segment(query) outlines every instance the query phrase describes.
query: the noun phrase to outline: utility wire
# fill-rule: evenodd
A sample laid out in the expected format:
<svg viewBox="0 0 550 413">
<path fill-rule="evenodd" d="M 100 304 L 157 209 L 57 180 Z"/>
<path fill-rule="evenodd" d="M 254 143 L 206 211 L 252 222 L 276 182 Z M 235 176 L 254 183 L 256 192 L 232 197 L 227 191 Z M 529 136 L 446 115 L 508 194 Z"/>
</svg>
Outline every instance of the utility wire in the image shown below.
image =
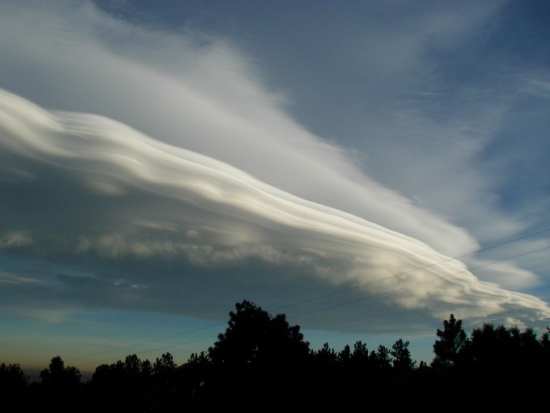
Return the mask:
<svg viewBox="0 0 550 413">
<path fill-rule="evenodd" d="M 444 276 L 434 278 L 405 286 L 398 287 L 394 289 L 378 293 L 326 307 L 323 307 L 318 309 L 288 317 L 288 319 L 293 319 L 318 313 L 353 304 L 359 302 L 378 297 L 391 294 L 401 290 L 411 288 L 457 275 L 493 265 L 505 261 L 534 253 L 544 250 L 550 249 L 550 246 L 547 246 L 503 259 L 480 265 L 470 269 L 467 269 Z M 162 348 L 174 347 L 187 344 L 189 343 L 204 340 L 201 338 L 195 340 L 177 343 L 161 347 Z M 145 352 L 156 351 L 159 349 L 153 349 L 152 350 L 148 350 Z M 217 336 L 211 336 L 203 339 L 213 338 Z M 392 277 L 390 277 L 383 279 L 385 280 Z"/>
<path fill-rule="evenodd" d="M 350 287 L 308 299 L 274 308 L 269 311 L 277 311 L 315 301 L 333 296 L 354 290 L 372 284 L 405 275 L 456 260 L 463 258 L 470 255 L 483 252 L 509 244 L 544 233 L 549 232 L 550 228 L 548 228 L 543 230 L 497 244 L 468 252 L 461 255 L 436 262 L 422 267 L 416 268 L 403 272 L 397 274 L 393 274 L 385 278 L 374 280 L 359 284 L 354 285 Z M 481 267 L 476 267 L 469 270 L 474 270 Z M 517 257 L 513 257 L 502 260 L 512 259 Z"/>
<path fill-rule="evenodd" d="M 161 341 L 180 336 L 210 329 L 216 327 L 222 326 L 226 324 L 225 322 L 220 322 L 220 323 L 209 325 L 202 327 L 174 334 L 136 343 L 133 344 L 99 352 L 70 359 L 69 362 L 73 362 L 73 361 L 107 354 L 131 348 L 134 348 L 143 345 Z M 190 341 L 190 342 L 203 340 L 202 339 L 198 339 Z M 150 351 L 148 350 L 143 352 Z"/>
<path fill-rule="evenodd" d="M 474 254 L 483 252 L 494 249 L 545 233 L 550 232 L 550 227 L 542 230 L 535 232 L 500 243 L 468 252 L 458 256 L 439 261 L 431 264 L 379 279 L 370 281 L 322 295 L 280 306 L 272 308 L 267 312 L 273 312 L 309 303 L 358 289 L 368 285 L 384 281 L 436 266 Z M 492 262 L 441 277 L 438 277 L 407 286 L 398 287 L 394 289 L 326 307 L 295 315 L 288 319 L 292 319 L 330 310 L 377 297 L 391 294 L 401 290 L 414 287 L 453 276 L 465 272 L 469 272 L 505 261 L 548 249 L 550 249 L 549 246 Z M 113 349 L 82 356 L 68 360 L 70 362 L 120 351 L 125 349 L 134 348 L 143 345 L 157 342 L 222 326 L 227 322 L 221 322 L 202 327 L 181 332 Z M 178 346 L 217 337 L 217 335 L 208 337 L 200 338 L 143 351 L 141 353 L 156 351 L 160 349 Z"/>
<path fill-rule="evenodd" d="M 503 259 L 484 264 L 479 266 L 443 276 L 434 278 L 429 280 L 425 280 L 411 285 L 398 287 L 394 289 L 349 301 L 322 308 L 308 312 L 294 315 L 288 319 L 291 319 L 301 317 L 325 311 L 363 301 L 373 298 L 391 294 L 401 290 L 410 288 L 451 277 L 460 274 L 473 271 L 474 270 L 482 268 L 512 259 L 527 255 L 544 250 L 550 249 L 550 246 L 547 246 L 534 250 Z"/>
</svg>

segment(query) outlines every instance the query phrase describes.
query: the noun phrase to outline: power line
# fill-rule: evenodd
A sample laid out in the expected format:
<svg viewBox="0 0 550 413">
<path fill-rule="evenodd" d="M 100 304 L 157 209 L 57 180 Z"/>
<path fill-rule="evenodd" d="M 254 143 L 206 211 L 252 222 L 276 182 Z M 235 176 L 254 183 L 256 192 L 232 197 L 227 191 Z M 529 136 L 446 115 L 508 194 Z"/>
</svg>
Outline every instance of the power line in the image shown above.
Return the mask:
<svg viewBox="0 0 550 413">
<path fill-rule="evenodd" d="M 224 325 L 227 323 L 221 322 L 219 323 L 210 325 L 178 333 L 149 340 L 136 343 L 129 345 L 116 348 L 96 353 L 78 357 L 66 361 L 71 362 L 76 360 L 80 360 L 85 358 L 94 357 L 111 353 L 120 351 L 125 349 L 137 347 L 143 345 L 165 340 L 172 338 L 205 330 Z M 203 339 L 195 340 L 193 341 L 198 341 Z"/>
<path fill-rule="evenodd" d="M 401 290 L 410 288 L 447 278 L 463 273 L 472 271 L 502 262 L 512 259 L 527 255 L 544 250 L 550 249 L 550 246 L 547 246 L 534 250 L 503 259 L 484 264 L 479 266 L 443 276 L 419 282 L 411 285 L 399 287 L 394 289 L 349 301 L 311 311 L 306 313 L 295 315 L 288 318 L 296 318 L 321 312 L 363 301 L 373 298 L 394 293 Z"/>
<path fill-rule="evenodd" d="M 193 343 L 196 342 L 211 339 L 218 337 L 218 334 L 210 336 L 197 338 L 195 339 L 173 344 L 166 345 L 161 347 L 157 347 L 153 349 L 139 351 L 140 355 L 147 353 L 153 352 L 153 351 L 157 352 L 160 350 Z M 89 357 L 95 356 L 122 350 L 126 348 L 139 346 L 144 343 L 139 343 L 111 350 L 102 353 L 98 353 L 94 355 L 90 355 Z M 90 361 L 85 363 L 81 363 L 81 365 L 90 365 L 96 362 L 92 361 Z M 214 327 L 213 325 L 197 330 L 203 330 Z M 78 359 L 86 358 L 89 356 L 82 356 L 84 357 L 75 358 Z M 177 334 L 170 336 L 172 337 L 177 336 L 182 334 Z M 74 361 L 75 359 L 71 359 L 67 361 L 70 362 Z M 110 360 L 115 360 L 120 359 L 117 357 Z M 152 341 L 149 341 L 145 343 L 149 343 Z M 151 340 L 154 341 L 160 341 L 158 340 Z M 223 325 L 224 323 L 218 323 Z"/>
<path fill-rule="evenodd" d="M 348 301 L 330 306 L 291 316 L 288 317 L 289 320 L 331 310 L 353 304 L 370 299 L 386 295 L 392 294 L 398 291 L 410 288 L 412 288 L 435 281 L 451 277 L 463 273 L 486 267 L 494 264 L 523 256 L 544 250 L 550 249 L 550 245 L 539 249 L 527 252 L 503 259 L 484 264 L 473 268 L 446 275 L 447 276 L 438 277 L 420 282 L 411 285 L 399 287 L 395 289 Z M 170 348 L 208 339 L 214 338 L 217 336 L 211 336 L 173 344 L 172 344 L 161 347 L 140 352 L 140 354 L 156 351 L 165 348 Z M 390 276 L 384 279 L 392 278 Z"/>
<path fill-rule="evenodd" d="M 468 252 L 458 256 L 439 261 L 431 264 L 379 279 L 370 281 L 322 295 L 299 301 L 270 309 L 269 312 L 279 311 L 285 309 L 309 303 L 348 292 L 376 283 L 409 274 L 462 258 L 474 254 L 483 252 L 504 246 L 522 240 L 530 238 L 545 233 L 550 232 L 550 228 L 542 230 L 519 237 L 500 243 Z M 505 261 L 548 249 L 550 249 L 550 246 L 548 246 L 492 262 L 444 276 L 435 278 L 410 285 L 399 287 L 394 289 L 326 307 L 295 315 L 288 319 L 292 319 L 330 310 L 374 298 L 391 294 L 404 289 L 411 288 L 466 272 L 469 272 Z M 226 325 L 226 322 L 220 322 L 202 327 L 173 334 L 120 347 L 113 349 L 74 358 L 68 361 L 80 360 L 98 356 L 161 341 Z M 148 350 L 141 351 L 140 354 L 158 350 L 165 348 L 169 348 L 217 337 L 217 335 L 211 336 L 168 345 Z"/>
<path fill-rule="evenodd" d="M 365 286 L 412 273 L 426 269 L 462 258 L 474 254 L 480 253 L 506 245 L 544 233 L 549 232 L 550 228 L 548 228 L 543 230 L 519 237 L 514 239 L 490 246 L 471 251 L 452 258 L 445 259 L 437 262 L 396 274 L 393 274 L 387 277 L 358 284 L 352 286 L 319 296 L 293 303 L 277 307 L 269 311 L 279 311 L 279 310 L 296 306 L 326 298 L 354 290 Z M 480 268 L 479 266 L 471 269 L 470 271 Z M 504 259 L 501 261 L 505 261 L 516 257 Z"/>
</svg>

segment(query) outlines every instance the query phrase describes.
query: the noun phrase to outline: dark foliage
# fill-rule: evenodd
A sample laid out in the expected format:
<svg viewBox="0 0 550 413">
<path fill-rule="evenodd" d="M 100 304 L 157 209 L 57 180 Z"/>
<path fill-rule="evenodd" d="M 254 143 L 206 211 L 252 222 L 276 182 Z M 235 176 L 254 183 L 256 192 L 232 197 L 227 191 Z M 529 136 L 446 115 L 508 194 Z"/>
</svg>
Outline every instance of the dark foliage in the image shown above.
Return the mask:
<svg viewBox="0 0 550 413">
<path fill-rule="evenodd" d="M 270 406 L 283 408 L 285 404 L 283 395 L 293 398 L 298 397 L 309 352 L 309 343 L 305 342 L 298 326 L 289 326 L 284 313 L 274 317 L 254 304 L 246 300 L 236 304 L 236 312 L 231 311 L 227 330 L 218 336 L 218 340 L 208 351 L 208 359 L 211 365 L 211 369 L 201 388 L 201 396 L 206 393 L 213 402 L 212 409 L 222 409 L 227 401 L 239 405 L 241 410 L 257 411 L 259 404 L 268 402 Z"/>
<path fill-rule="evenodd" d="M 390 349 L 380 346 L 370 351 L 362 340 L 337 352 L 326 343 L 321 349 L 311 351 L 298 326 L 290 326 L 283 314 L 273 316 L 251 302 L 243 300 L 229 316 L 228 328 L 208 350 L 192 355 L 186 363 L 178 367 L 170 353 L 163 354 L 152 363 L 133 354 L 110 365 L 99 365 L 89 382 L 82 383 L 80 372 L 74 367 L 67 367 L 59 356 L 52 358 L 49 367 L 41 371 L 39 383 L 31 383 L 18 364 L 0 365 L 0 386 L 2 393 L 23 400 L 22 410 L 46 409 L 61 412 L 78 409 L 87 412 L 107 411 L 126 412 L 209 412 L 231 410 L 246 411 L 377 411 L 409 408 L 423 401 L 429 401 L 432 406 L 444 406 L 467 395 L 475 398 L 477 408 L 498 408 L 514 406 L 520 401 L 523 408 L 538 406 L 537 397 L 549 386 L 544 374 L 550 366 L 550 330 L 539 339 L 532 330 L 486 324 L 472 332 L 469 338 L 462 328 L 462 322 L 451 315 L 436 332 L 437 339 L 433 346 L 434 358 L 430 366 L 423 362 L 418 367 L 411 357 L 407 342 L 399 338 Z"/>
<path fill-rule="evenodd" d="M 40 372 L 40 381 L 39 385 L 33 383 L 29 388 L 29 397 L 24 400 L 29 403 L 29 408 L 39 408 L 46 406 L 59 412 L 67 412 L 74 409 L 74 405 L 82 399 L 82 392 L 81 375 L 79 371 L 76 367 L 66 366 L 63 360 L 60 356 L 56 356 L 51 359 L 49 366 Z"/>
<path fill-rule="evenodd" d="M 468 342 L 466 334 L 462 328 L 462 320 L 457 320 L 452 313 L 449 319 L 444 321 L 444 330 L 437 329 L 436 335 L 440 339 L 434 343 L 434 349 L 435 357 L 432 363 L 432 366 L 438 368 L 453 366 L 458 360 L 462 348 L 468 344 Z"/>
<path fill-rule="evenodd" d="M 29 378 L 24 372 L 21 368 L 19 364 L 11 364 L 7 365 L 3 363 L 0 366 L 0 389 L 2 389 L 2 392 L 11 396 L 19 396 L 23 395 L 27 388 L 29 384 Z"/>
</svg>

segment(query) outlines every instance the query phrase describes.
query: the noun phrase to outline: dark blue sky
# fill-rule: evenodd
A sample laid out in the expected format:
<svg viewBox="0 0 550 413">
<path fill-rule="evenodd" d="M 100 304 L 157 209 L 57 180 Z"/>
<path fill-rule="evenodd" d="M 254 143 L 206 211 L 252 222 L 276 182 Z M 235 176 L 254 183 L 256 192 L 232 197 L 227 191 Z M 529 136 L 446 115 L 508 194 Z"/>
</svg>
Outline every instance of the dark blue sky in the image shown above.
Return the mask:
<svg viewBox="0 0 550 413">
<path fill-rule="evenodd" d="M 10 333 L 5 360 L 35 352 L 34 364 L 46 363 L 60 347 L 67 356 L 97 364 L 106 357 L 123 357 L 128 344 L 145 354 L 165 346 L 180 358 L 209 345 L 210 334 L 193 333 L 197 326 L 213 325 L 213 338 L 235 302 L 246 298 L 267 309 L 284 308 L 316 346 L 328 340 L 336 347 L 369 337 L 374 346 L 408 338 L 421 358 L 429 359 L 435 330 L 450 312 L 463 319 L 468 328 L 490 321 L 544 329 L 550 317 L 547 261 L 549 192 L 550 6 L 544 2 L 404 1 L 154 1 L 0 1 L 0 148 L 0 286 L 0 324 Z M 32 343 L 45 343 L 39 352 Z M 151 328 L 145 335 L 140 322 Z"/>
</svg>

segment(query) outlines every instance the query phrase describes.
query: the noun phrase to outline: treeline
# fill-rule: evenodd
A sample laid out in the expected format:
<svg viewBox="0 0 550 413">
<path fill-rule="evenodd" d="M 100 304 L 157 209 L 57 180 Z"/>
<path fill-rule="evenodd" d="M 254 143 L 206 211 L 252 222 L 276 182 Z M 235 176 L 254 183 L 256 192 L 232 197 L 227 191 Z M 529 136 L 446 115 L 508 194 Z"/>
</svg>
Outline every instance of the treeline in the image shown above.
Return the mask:
<svg viewBox="0 0 550 413">
<path fill-rule="evenodd" d="M 273 316 L 247 300 L 236 304 L 236 311 L 231 311 L 228 326 L 212 347 L 198 354 L 193 354 L 185 364 L 178 366 L 168 352 L 153 362 L 142 360 L 134 354 L 112 364 L 99 365 L 90 380 L 83 382 L 78 368 L 65 365 L 60 356 L 53 357 L 49 366 L 40 373 L 40 381 L 31 383 L 18 364 L 0 364 L 0 388 L 3 394 L 17 401 L 18 410 L 53 408 L 57 411 L 176 412 L 211 412 L 237 408 L 240 412 L 255 411 L 379 411 L 383 409 L 408 408 L 428 403 L 427 410 L 453 409 L 469 400 L 478 408 L 513 407 L 520 403 L 523 408 L 540 405 L 548 387 L 547 371 L 550 366 L 550 341 L 548 331 L 538 339 L 533 330 L 487 324 L 467 335 L 462 328 L 462 322 L 451 315 L 436 332 L 433 361 L 429 364 L 412 360 L 406 340 L 398 339 L 390 349 L 383 346 L 370 350 L 360 341 L 337 352 L 326 343 L 320 350 L 311 350 L 298 327 L 289 325 L 284 314 Z"/>
</svg>

